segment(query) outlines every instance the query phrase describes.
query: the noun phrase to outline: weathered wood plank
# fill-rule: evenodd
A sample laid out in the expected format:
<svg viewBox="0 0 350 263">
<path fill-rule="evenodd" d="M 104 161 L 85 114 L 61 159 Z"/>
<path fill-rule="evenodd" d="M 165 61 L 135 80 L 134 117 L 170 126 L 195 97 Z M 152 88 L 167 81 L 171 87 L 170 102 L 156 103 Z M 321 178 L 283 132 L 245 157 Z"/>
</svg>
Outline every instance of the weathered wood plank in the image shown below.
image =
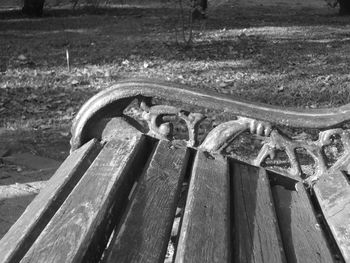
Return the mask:
<svg viewBox="0 0 350 263">
<path fill-rule="evenodd" d="M 100 246 L 104 247 L 110 233 L 105 233 L 106 228 L 111 231 L 111 225 L 116 222 L 112 218 L 114 208 L 124 204 L 135 179 L 135 174 L 133 170 L 138 153 L 142 151 L 144 137 L 136 136 L 127 140 L 121 140 L 111 141 L 107 143 L 85 174 L 65 201 L 30 249 L 21 262 L 33 262 L 37 263 L 41 262 L 45 263 L 52 262 L 87 262 L 96 260 L 95 253 L 101 252 Z"/>
<path fill-rule="evenodd" d="M 230 186 L 229 181 L 227 160 L 220 156 L 213 157 L 199 151 L 196 156 L 194 163 L 185 210 L 184 216 L 180 232 L 179 242 L 176 254 L 175 262 L 191 262 L 210 263 L 221 262 L 219 263 L 229 262 L 230 258 L 230 225 L 229 190 Z"/>
<path fill-rule="evenodd" d="M 314 186 L 314 191 L 325 218 L 331 231 L 346 262 L 350 262 L 350 185 L 344 173 L 339 171 L 331 174 L 326 174 L 319 179 Z"/>
<path fill-rule="evenodd" d="M 329 263 L 333 262 L 332 253 L 329 247 L 325 236 L 317 220 L 308 196 L 304 187 L 301 183 L 299 183 L 296 191 L 287 190 L 282 186 L 277 185 L 271 188 L 274 197 L 276 209 L 286 256 L 288 259 L 288 263 L 309 263 L 320 262 Z"/>
<path fill-rule="evenodd" d="M 282 244 L 278 227 L 278 223 L 274 208 L 270 185 L 265 169 L 261 168 L 257 168 L 246 164 L 236 162 L 232 162 L 231 173 L 233 170 L 233 181 L 234 211 L 234 225 L 233 229 L 234 237 L 234 242 L 233 246 L 234 254 L 234 262 L 275 263 L 286 262 Z"/>
<path fill-rule="evenodd" d="M 106 262 L 138 262 L 142 263 L 151 262 L 160 262 L 164 261 L 166 251 L 170 236 L 172 224 L 175 215 L 177 203 L 186 167 L 188 156 L 188 150 L 185 148 L 175 148 L 170 142 L 160 141 L 158 145 L 147 170 L 140 180 L 134 193 L 131 204 L 127 211 L 127 214 L 123 222 L 118 228 L 116 236 L 112 242 L 106 257 Z"/>
<path fill-rule="evenodd" d="M 0 241 L 0 262 L 18 262 L 23 256 L 49 221 L 82 176 L 95 158 L 101 148 L 100 144 L 96 140 L 92 140 L 72 153 L 63 163 L 49 181 L 46 187 L 42 189 L 38 195 L 27 208 L 22 215 L 7 233 Z"/>
</svg>

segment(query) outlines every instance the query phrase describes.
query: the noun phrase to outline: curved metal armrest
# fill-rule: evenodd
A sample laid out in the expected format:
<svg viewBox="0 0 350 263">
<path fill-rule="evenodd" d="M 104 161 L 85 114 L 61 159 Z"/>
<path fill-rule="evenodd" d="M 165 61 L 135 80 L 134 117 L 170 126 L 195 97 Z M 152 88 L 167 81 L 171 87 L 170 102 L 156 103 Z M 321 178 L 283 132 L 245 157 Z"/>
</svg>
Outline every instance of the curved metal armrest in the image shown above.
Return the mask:
<svg viewBox="0 0 350 263">
<path fill-rule="evenodd" d="M 163 116 L 175 116 L 181 119 L 186 123 L 188 130 L 188 146 L 196 147 L 209 152 L 218 152 L 223 153 L 229 144 L 240 134 L 245 131 L 265 136 L 266 140 L 258 155 L 251 163 L 260 166 L 267 156 L 274 157 L 275 151 L 280 150 L 285 151 L 289 158 L 291 167 L 287 172 L 293 176 L 300 176 L 302 172 L 296 154 L 296 148 L 304 148 L 314 160 L 316 165 L 314 176 L 309 179 L 314 180 L 330 169 L 326 163 L 323 148 L 331 143 L 330 138 L 334 135 L 339 135 L 344 145 L 345 152 L 331 168 L 338 168 L 348 162 L 350 141 L 348 130 L 339 129 L 326 130 L 339 127 L 350 118 L 350 105 L 329 109 L 298 110 L 294 109 L 284 109 L 268 105 L 253 103 L 241 100 L 235 100 L 216 93 L 204 92 L 195 89 L 169 83 L 142 79 L 138 80 L 130 80 L 118 83 L 108 89 L 101 91 L 84 104 L 78 113 L 73 123 L 71 145 L 73 151 L 89 140 L 94 129 L 101 119 L 117 117 L 129 118 L 122 113 L 129 106 L 131 102 L 137 99 L 142 110 L 143 119 L 148 123 L 149 135 L 162 139 L 172 139 L 172 128 L 170 123 L 163 120 Z M 200 113 L 195 113 L 167 105 L 152 105 L 153 98 L 215 110 L 223 111 L 233 116 L 233 120 L 221 124 L 208 133 L 203 142 L 198 147 L 198 126 L 205 117 Z M 313 128 L 321 130 L 317 141 L 304 140 L 292 140 L 280 132 L 275 126 L 279 125 L 300 128 Z"/>
</svg>

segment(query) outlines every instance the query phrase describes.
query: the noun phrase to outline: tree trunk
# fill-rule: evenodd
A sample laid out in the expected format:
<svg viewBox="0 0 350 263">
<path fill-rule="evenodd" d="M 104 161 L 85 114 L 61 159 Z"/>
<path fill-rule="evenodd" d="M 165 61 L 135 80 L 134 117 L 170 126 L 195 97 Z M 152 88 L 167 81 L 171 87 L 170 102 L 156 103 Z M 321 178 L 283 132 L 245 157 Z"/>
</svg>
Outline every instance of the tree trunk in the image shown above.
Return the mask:
<svg viewBox="0 0 350 263">
<path fill-rule="evenodd" d="M 43 8 L 45 0 L 24 0 L 24 4 L 22 10 L 23 13 L 30 16 L 42 16 L 43 12 Z"/>
<path fill-rule="evenodd" d="M 198 20 L 207 18 L 206 17 L 206 11 L 208 7 L 208 1 L 206 0 L 194 0 L 193 2 L 192 19 L 195 20 L 200 19 Z"/>
<path fill-rule="evenodd" d="M 342 15 L 350 15 L 350 0 L 338 0 L 340 8 L 339 10 L 339 14 Z"/>
</svg>

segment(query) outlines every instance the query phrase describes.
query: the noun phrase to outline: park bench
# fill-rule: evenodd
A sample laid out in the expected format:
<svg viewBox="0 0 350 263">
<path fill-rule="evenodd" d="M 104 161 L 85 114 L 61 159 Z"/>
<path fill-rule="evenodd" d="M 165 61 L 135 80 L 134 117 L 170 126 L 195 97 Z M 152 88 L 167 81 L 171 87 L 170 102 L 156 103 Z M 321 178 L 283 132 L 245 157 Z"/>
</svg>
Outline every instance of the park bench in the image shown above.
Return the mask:
<svg viewBox="0 0 350 263">
<path fill-rule="evenodd" d="M 121 82 L 91 98 L 78 113 L 72 126 L 71 153 L 37 196 L 0 242 L 0 262 L 164 262 L 169 242 L 175 238 L 176 251 L 170 262 L 289 262 L 350 262 L 350 191 L 348 171 L 350 163 L 350 138 L 345 123 L 349 118 L 350 106 L 328 109 L 298 111 L 235 100 L 217 94 L 206 93 L 172 84 L 141 79 Z M 175 226 L 176 216 L 181 218 L 179 230 L 172 236 Z M 245 144 L 252 152 L 240 149 Z M 257 142 L 261 142 L 256 153 Z"/>
</svg>

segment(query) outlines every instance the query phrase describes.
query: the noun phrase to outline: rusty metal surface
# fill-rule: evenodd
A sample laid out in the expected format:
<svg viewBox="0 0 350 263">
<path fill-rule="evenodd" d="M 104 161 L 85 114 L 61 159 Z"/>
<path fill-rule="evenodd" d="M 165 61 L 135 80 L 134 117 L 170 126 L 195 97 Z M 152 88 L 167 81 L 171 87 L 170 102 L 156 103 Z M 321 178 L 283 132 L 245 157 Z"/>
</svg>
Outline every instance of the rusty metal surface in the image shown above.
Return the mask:
<svg viewBox="0 0 350 263">
<path fill-rule="evenodd" d="M 148 135 L 161 139 L 171 140 L 173 136 L 173 123 L 163 118 L 170 116 L 183 120 L 187 127 L 188 135 L 187 146 L 196 147 L 208 152 L 217 152 L 224 154 L 227 147 L 242 133 L 248 131 L 259 136 L 264 137 L 262 147 L 256 157 L 252 158 L 251 163 L 255 165 L 261 165 L 267 157 L 274 158 L 276 151 L 284 151 L 288 157 L 291 166 L 283 171 L 292 177 L 299 178 L 302 174 L 301 166 L 296 154 L 297 148 L 303 148 L 313 161 L 313 175 L 308 177 L 306 182 L 311 184 L 322 175 L 334 169 L 340 169 L 350 161 L 350 139 L 348 130 L 341 128 L 343 123 L 350 119 L 350 105 L 329 109 L 306 110 L 286 109 L 260 104 L 255 104 L 240 100 L 236 100 L 214 93 L 203 92 L 190 88 L 169 83 L 142 79 L 121 82 L 97 94 L 85 103 L 77 115 L 73 123 L 71 144 L 72 150 L 77 148 L 90 139 L 91 130 L 101 118 L 123 117 L 125 108 L 137 98 L 142 117 L 147 124 Z M 199 124 L 206 118 L 203 114 L 189 111 L 172 105 L 152 105 L 153 98 L 204 108 L 214 110 L 220 110 L 232 116 L 232 120 L 222 123 L 209 132 L 203 142 L 199 146 L 198 135 Z M 279 125 L 291 127 L 319 129 L 317 140 L 303 139 L 292 139 L 278 129 Z M 333 136 L 339 136 L 345 152 L 331 165 L 327 163 L 324 148 L 331 144 Z M 282 172 L 277 167 L 275 171 Z"/>
</svg>

